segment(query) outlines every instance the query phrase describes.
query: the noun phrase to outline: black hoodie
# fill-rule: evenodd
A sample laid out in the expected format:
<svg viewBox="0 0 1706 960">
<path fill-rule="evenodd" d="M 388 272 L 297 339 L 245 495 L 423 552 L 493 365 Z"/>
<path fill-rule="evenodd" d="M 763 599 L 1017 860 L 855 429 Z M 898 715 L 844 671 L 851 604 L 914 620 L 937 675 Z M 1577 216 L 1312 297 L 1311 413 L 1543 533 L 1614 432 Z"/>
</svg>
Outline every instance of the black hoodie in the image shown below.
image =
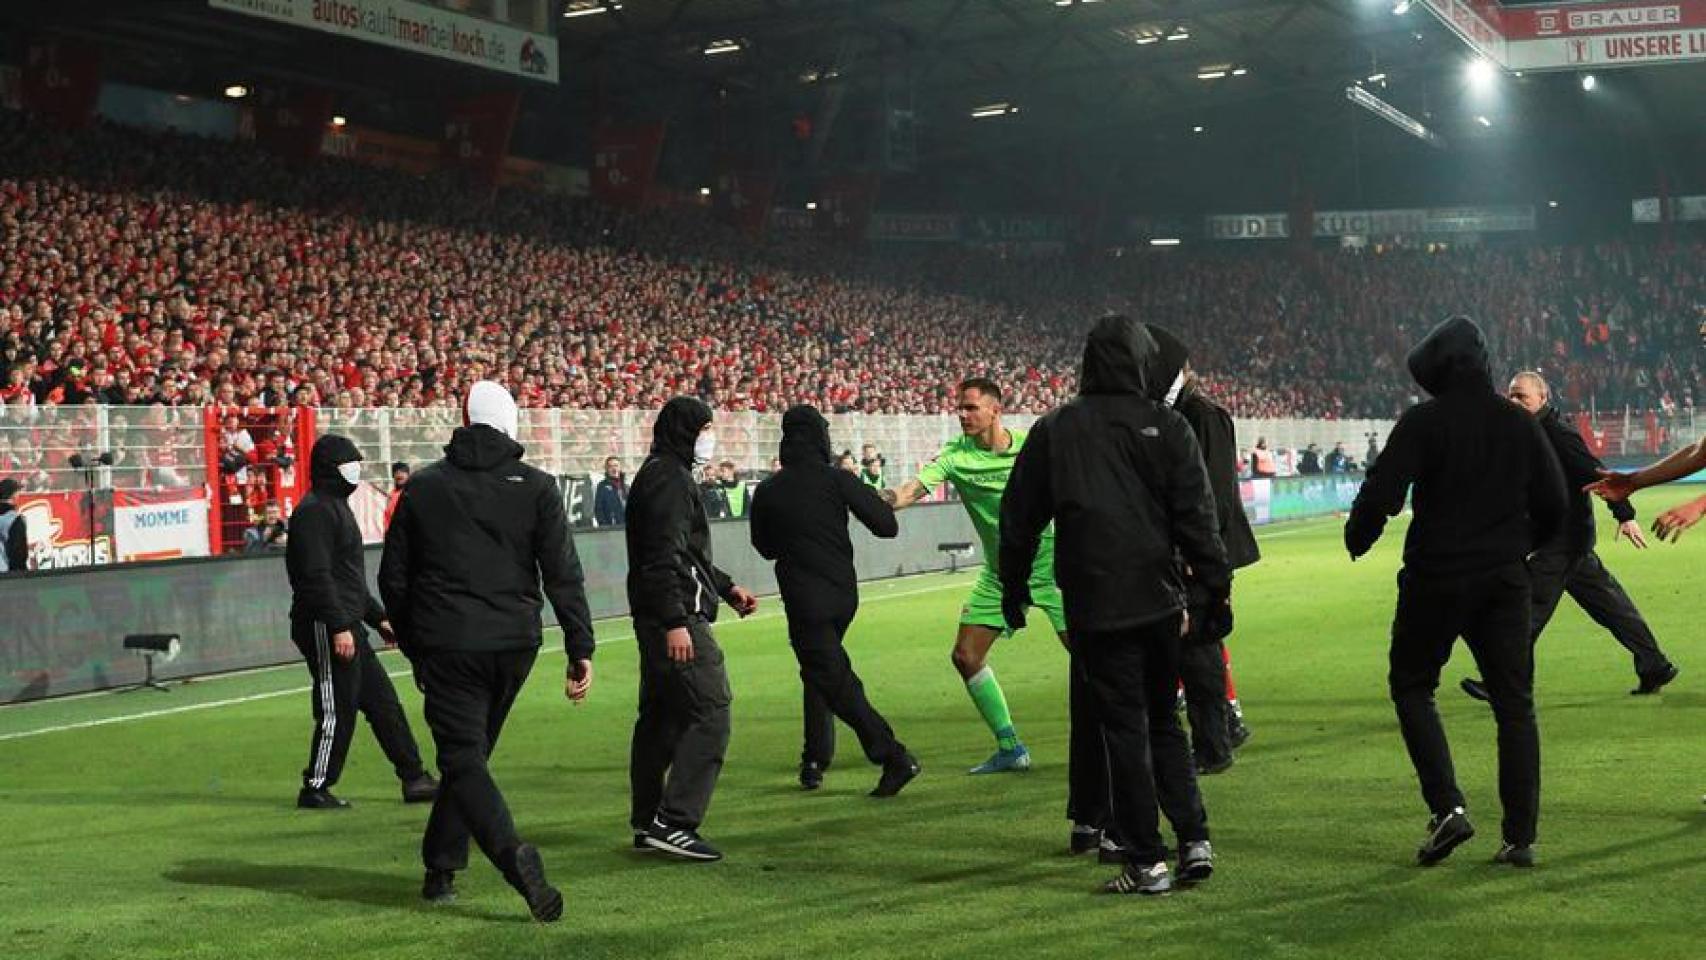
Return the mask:
<svg viewBox="0 0 1706 960">
<path fill-rule="evenodd" d="M 1404 569 L 1428 576 L 1472 575 L 1520 561 L 1558 532 L 1567 504 L 1559 463 L 1535 418 L 1494 391 L 1484 339 L 1478 326 L 1466 318 L 1453 318 L 1437 326 L 1409 353 L 1408 366 L 1413 378 L 1432 397 L 1408 410 L 1399 418 L 1376 464 L 1369 469 L 1344 530 L 1345 544 L 1353 559 L 1363 556 L 1380 537 L 1387 519 L 1402 510 L 1413 485 L 1413 519 L 1406 538 Z"/>
<path fill-rule="evenodd" d="M 322 436 L 313 445 L 310 461 L 312 492 L 299 503 L 289 520 L 285 565 L 293 593 L 291 617 L 294 624 L 321 624 L 330 635 L 347 630 L 359 634 L 362 622 L 376 627 L 385 617 L 385 611 L 368 590 L 365 573 L 361 530 L 347 502 L 356 487 L 346 482 L 337 469 L 341 465 L 363 459 L 353 442 L 342 436 L 330 434 Z"/>
<path fill-rule="evenodd" d="M 1260 559 L 1260 552 L 1239 494 L 1239 457 L 1234 423 L 1230 413 L 1201 393 L 1195 377 L 1186 376 L 1172 404 L 1191 426 L 1200 447 L 1215 500 L 1219 532 L 1231 566 L 1235 570 L 1252 565 Z M 1151 397 L 1162 402 L 1183 371 L 1188 355 L 1183 343 L 1166 328 L 1150 323 L 1144 325 L 1158 345 L 1160 362 L 1148 383 Z"/>
<path fill-rule="evenodd" d="M 814 406 L 796 406 L 784 413 L 779 456 L 784 469 L 759 484 L 749 513 L 751 542 L 760 555 L 775 562 L 778 585 L 791 622 L 831 621 L 852 616 L 857 610 L 858 590 L 848 523 L 849 512 L 878 538 L 897 537 L 899 527 L 892 508 L 855 474 L 834 467 L 827 421 Z"/>
<path fill-rule="evenodd" d="M 1211 600 L 1229 595 L 1231 576 L 1201 451 L 1186 419 L 1156 401 L 1149 383 L 1161 362 L 1158 343 L 1137 320 L 1115 316 L 1098 321 L 1086 343 L 1079 397 L 1035 423 L 1016 461 L 1002 502 L 999 570 L 1007 598 L 1024 597 L 1041 533 L 1051 520 L 1055 523 L 1055 569 L 1071 631 L 1106 632 L 1154 623 L 1182 610 L 1187 602 L 1175 554 L 1181 555 Z"/>
<path fill-rule="evenodd" d="M 700 432 L 713 419 L 711 409 L 697 398 L 681 396 L 666 402 L 654 424 L 652 451 L 632 481 L 627 509 L 626 541 L 629 564 L 627 590 L 633 619 L 659 624 L 668 629 L 685 625 L 692 616 L 714 622 L 719 598 L 728 599 L 734 582 L 714 565 L 707 518 L 698 485 L 693 480 L 694 447 Z"/>
<path fill-rule="evenodd" d="M 551 476 L 520 461 L 525 448 L 490 425 L 456 428 L 441 460 L 413 474 L 402 491 L 387 534 L 378 585 L 392 614 L 401 649 L 410 657 L 434 651 L 494 652 L 537 647 L 541 642 L 541 608 L 548 598 L 562 630 L 569 662 L 592 658 L 595 644 L 580 563 L 558 486 Z"/>
<path fill-rule="evenodd" d="M 1603 464 L 1588 448 L 1578 430 L 1567 422 L 1556 408 L 1549 405 L 1538 414 L 1538 421 L 1560 462 L 1569 498 L 1568 517 L 1552 540 L 1544 545 L 1548 548 L 1573 553 L 1585 553 L 1594 549 L 1597 533 L 1592 506 L 1593 497 L 1584 490 L 1586 486 L 1597 481 Z M 1607 502 L 1608 509 L 1618 523 L 1633 521 L 1637 516 L 1631 501 L 1625 500 Z"/>
</svg>

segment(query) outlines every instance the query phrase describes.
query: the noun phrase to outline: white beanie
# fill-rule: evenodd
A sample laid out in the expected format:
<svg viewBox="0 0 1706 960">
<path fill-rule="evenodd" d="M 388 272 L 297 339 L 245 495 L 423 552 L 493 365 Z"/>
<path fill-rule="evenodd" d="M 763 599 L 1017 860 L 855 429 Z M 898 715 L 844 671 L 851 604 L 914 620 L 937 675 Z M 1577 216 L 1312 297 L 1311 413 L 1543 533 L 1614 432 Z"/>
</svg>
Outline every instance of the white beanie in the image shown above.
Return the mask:
<svg viewBox="0 0 1706 960">
<path fill-rule="evenodd" d="M 470 426 L 481 424 L 489 426 L 501 432 L 513 440 L 517 437 L 519 413 L 517 405 L 509 392 L 498 383 L 487 380 L 475 382 L 469 392 L 464 405 L 464 424 Z"/>
</svg>

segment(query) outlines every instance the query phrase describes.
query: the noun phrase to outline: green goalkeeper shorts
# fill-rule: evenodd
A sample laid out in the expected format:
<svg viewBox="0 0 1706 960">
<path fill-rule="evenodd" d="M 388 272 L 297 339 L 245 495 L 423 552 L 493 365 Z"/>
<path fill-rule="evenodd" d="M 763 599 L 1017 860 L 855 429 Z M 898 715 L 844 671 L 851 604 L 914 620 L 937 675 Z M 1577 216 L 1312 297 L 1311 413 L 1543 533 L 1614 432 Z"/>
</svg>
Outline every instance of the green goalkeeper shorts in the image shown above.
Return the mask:
<svg viewBox="0 0 1706 960">
<path fill-rule="evenodd" d="M 960 624 L 989 627 L 1006 634 L 1007 630 L 1002 610 L 1002 591 L 997 574 L 990 566 L 985 565 L 963 607 L 960 616 Z M 1067 629 L 1061 594 L 1053 579 L 1052 568 L 1042 568 L 1042 576 L 1033 576 L 1030 584 L 1033 606 L 1043 611 L 1057 633 L 1066 633 Z"/>
</svg>

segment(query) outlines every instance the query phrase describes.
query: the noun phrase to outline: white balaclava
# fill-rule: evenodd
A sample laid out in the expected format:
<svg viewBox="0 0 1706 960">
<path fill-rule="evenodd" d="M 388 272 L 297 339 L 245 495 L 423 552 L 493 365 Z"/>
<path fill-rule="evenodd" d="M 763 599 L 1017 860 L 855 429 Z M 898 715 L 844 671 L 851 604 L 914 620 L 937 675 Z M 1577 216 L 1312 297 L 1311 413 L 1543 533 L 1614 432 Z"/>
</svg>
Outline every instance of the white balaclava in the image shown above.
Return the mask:
<svg viewBox="0 0 1706 960">
<path fill-rule="evenodd" d="M 486 379 L 473 384 L 465 401 L 464 414 L 465 425 L 471 426 L 479 424 L 490 426 L 514 440 L 518 433 L 519 410 L 510 393 L 498 383 Z"/>
</svg>

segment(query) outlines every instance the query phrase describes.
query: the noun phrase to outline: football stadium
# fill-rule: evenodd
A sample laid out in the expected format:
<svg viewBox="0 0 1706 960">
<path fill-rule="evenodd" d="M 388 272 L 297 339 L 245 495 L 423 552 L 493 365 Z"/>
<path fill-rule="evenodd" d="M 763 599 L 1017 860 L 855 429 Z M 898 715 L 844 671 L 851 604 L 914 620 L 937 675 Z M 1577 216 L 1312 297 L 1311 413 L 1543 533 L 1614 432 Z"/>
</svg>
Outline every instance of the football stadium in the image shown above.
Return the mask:
<svg viewBox="0 0 1706 960">
<path fill-rule="evenodd" d="M 1706 438 L 1693 395 L 1706 362 L 1706 0 L 66 0 L 0 6 L 0 876 L 0 933 L 16 957 L 1089 957 L 1699 957 L 1706 942 L 1706 649 L 1698 632 Z"/>
</svg>

